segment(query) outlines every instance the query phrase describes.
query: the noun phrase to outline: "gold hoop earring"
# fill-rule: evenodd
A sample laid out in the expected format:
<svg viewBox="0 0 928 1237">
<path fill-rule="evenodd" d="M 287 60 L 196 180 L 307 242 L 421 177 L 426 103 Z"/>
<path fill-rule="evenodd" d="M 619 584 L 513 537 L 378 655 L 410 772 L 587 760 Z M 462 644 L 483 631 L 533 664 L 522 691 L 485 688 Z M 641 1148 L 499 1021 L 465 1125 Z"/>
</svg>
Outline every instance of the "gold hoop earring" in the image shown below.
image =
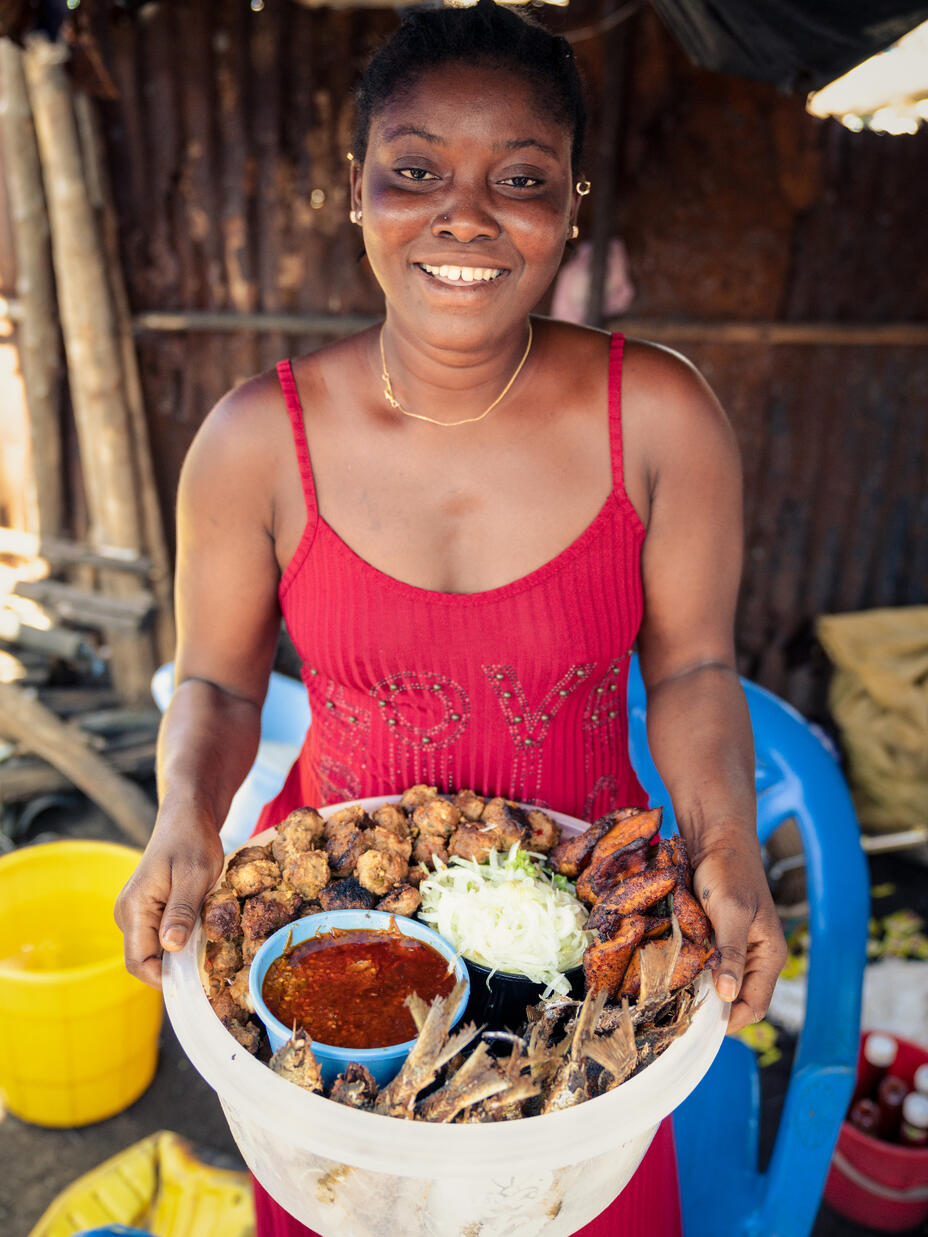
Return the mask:
<svg viewBox="0 0 928 1237">
<path fill-rule="evenodd" d="M 569 232 L 569 240 L 576 240 L 579 235 L 579 228 L 577 224 L 573 224 Z"/>
<path fill-rule="evenodd" d="M 591 182 L 588 180 L 582 180 L 577 182 L 575 188 L 578 195 L 584 197 L 590 193 L 591 189 Z"/>
<path fill-rule="evenodd" d="M 352 223 L 360 226 L 362 222 L 362 211 L 353 209 L 349 211 L 349 218 Z"/>
</svg>

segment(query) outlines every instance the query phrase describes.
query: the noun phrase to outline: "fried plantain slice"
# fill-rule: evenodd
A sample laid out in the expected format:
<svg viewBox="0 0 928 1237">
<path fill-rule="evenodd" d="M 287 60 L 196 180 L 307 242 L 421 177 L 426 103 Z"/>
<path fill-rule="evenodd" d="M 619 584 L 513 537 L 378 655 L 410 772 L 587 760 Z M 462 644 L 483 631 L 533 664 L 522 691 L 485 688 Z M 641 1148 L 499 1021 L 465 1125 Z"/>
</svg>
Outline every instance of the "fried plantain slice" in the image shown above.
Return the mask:
<svg viewBox="0 0 928 1237">
<path fill-rule="evenodd" d="M 599 899 L 594 913 L 617 912 L 623 915 L 634 913 L 640 914 L 648 910 L 674 889 L 678 881 L 677 870 L 646 869 L 638 874 L 628 877 Z"/>
<path fill-rule="evenodd" d="M 623 849 L 638 841 L 648 842 L 659 832 L 662 816 L 662 808 L 639 811 L 630 816 L 625 816 L 614 822 L 608 830 L 597 842 L 590 857 L 590 863 L 595 864 L 607 856 Z"/>
<path fill-rule="evenodd" d="M 672 901 L 673 911 L 679 921 L 682 934 L 695 944 L 704 948 L 708 946 L 711 938 L 711 927 L 708 919 L 699 903 L 693 894 L 680 883 L 674 888 Z"/>
<path fill-rule="evenodd" d="M 597 862 L 595 856 L 577 880 L 577 897 L 591 905 L 595 905 L 600 896 L 612 888 L 620 881 L 647 868 L 649 844 L 645 839 L 638 839 L 619 850 L 607 855 Z"/>
</svg>

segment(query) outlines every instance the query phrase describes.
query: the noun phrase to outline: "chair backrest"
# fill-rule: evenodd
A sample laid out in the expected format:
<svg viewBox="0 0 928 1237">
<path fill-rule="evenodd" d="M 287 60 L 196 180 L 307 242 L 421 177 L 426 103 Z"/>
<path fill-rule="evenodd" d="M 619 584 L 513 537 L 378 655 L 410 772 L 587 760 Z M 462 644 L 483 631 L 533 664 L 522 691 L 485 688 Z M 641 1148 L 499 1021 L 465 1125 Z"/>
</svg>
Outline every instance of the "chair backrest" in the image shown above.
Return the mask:
<svg viewBox="0 0 928 1237">
<path fill-rule="evenodd" d="M 805 854 L 810 937 L 806 1013 L 772 1156 L 767 1171 L 745 1185 L 746 1214 L 732 1215 L 726 1233 L 748 1233 L 771 1237 L 803 1237 L 811 1231 L 832 1153 L 853 1086 L 858 1053 L 860 1006 L 869 910 L 868 876 L 855 811 L 843 776 L 830 750 L 793 708 L 765 689 L 742 679 L 750 711 L 756 751 L 757 821 L 761 844 L 787 818 L 797 821 Z M 651 758 L 646 736 L 646 697 L 636 657 L 629 676 L 629 744 L 632 763 L 652 802 L 665 804 L 665 829 L 675 828 L 669 797 Z M 712 1160 L 703 1143 L 699 1155 L 717 1183 L 725 1181 L 724 1164 Z M 731 1202 L 725 1187 L 719 1192 Z"/>
</svg>

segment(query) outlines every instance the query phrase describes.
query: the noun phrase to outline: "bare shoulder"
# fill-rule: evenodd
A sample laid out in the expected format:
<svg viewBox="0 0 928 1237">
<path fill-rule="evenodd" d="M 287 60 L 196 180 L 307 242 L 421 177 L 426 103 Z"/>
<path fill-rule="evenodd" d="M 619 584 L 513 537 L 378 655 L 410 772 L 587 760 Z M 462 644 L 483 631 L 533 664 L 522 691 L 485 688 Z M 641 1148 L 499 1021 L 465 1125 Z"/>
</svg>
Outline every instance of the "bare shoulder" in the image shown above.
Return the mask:
<svg viewBox="0 0 928 1237">
<path fill-rule="evenodd" d="M 732 427 L 714 392 L 695 366 L 681 354 L 665 346 L 636 339 L 628 339 L 624 351 L 622 388 L 623 404 L 623 430 L 631 453 L 644 463 L 651 475 L 665 462 L 708 452 L 729 458 L 737 464 L 738 452 Z"/>
</svg>

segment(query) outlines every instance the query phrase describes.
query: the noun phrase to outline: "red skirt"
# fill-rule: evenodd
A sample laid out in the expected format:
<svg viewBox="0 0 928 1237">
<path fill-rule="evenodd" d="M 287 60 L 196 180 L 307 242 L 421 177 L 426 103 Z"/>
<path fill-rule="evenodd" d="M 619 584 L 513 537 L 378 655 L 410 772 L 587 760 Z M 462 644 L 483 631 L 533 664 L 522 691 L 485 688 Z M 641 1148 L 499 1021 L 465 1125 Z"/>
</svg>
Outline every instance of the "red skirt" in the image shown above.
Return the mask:
<svg viewBox="0 0 928 1237">
<path fill-rule="evenodd" d="M 682 1230 L 672 1123 L 669 1117 L 661 1124 L 637 1172 L 620 1196 L 595 1219 L 581 1229 L 573 1237 L 681 1237 Z M 291 1216 L 271 1198 L 255 1179 L 254 1188 L 257 1226 L 256 1237 L 320 1237 L 316 1233 Z"/>
</svg>

